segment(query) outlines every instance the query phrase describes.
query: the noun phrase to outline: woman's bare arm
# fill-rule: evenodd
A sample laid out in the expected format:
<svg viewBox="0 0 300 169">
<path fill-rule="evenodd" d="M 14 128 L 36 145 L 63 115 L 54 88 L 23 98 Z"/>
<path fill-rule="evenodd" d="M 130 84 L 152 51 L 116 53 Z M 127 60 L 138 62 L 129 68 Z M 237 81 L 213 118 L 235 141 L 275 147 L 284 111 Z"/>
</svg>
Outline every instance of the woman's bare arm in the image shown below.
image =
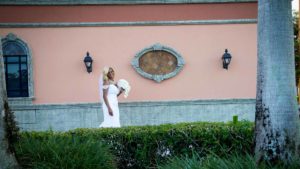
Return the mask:
<svg viewBox="0 0 300 169">
<path fill-rule="evenodd" d="M 118 96 L 121 95 L 124 90 L 123 88 L 120 88 L 120 92 L 116 95 Z"/>
<path fill-rule="evenodd" d="M 111 108 L 107 97 L 108 93 L 108 89 L 104 89 L 103 87 L 103 98 L 106 105 L 108 109 L 109 115 L 113 116 L 113 112 Z M 104 80 L 104 85 L 109 85 L 109 83 L 105 81 Z"/>
</svg>

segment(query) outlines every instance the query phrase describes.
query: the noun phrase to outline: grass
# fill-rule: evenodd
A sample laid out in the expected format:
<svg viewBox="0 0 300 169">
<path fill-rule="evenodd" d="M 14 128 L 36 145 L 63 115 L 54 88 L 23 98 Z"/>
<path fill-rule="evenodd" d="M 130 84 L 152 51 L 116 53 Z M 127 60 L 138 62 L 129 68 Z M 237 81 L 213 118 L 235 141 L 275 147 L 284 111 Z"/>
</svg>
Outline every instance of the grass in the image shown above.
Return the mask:
<svg viewBox="0 0 300 169">
<path fill-rule="evenodd" d="M 276 165 L 272 165 L 265 162 L 264 162 L 257 166 L 255 160 L 253 156 L 248 154 L 244 155 L 235 154 L 229 155 L 225 157 L 220 157 L 216 155 L 209 155 L 206 157 L 200 157 L 198 154 L 194 153 L 192 157 L 188 157 L 184 156 L 180 157 L 176 157 L 171 159 L 166 163 L 158 166 L 158 169 L 299 169 L 300 167 L 300 161 L 298 160 L 294 160 L 288 165 L 281 163 L 280 163 Z"/>
<path fill-rule="evenodd" d="M 21 139 L 21 141 L 16 144 L 17 150 L 16 155 L 17 153 L 18 160 L 21 164 L 23 168 L 42 169 L 108 169 L 112 169 L 117 168 L 115 162 L 114 156 L 110 152 L 108 146 L 99 141 L 91 140 L 80 140 L 80 138 L 64 137 L 59 137 L 54 135 L 42 140 L 29 137 L 25 137 Z"/>
</svg>

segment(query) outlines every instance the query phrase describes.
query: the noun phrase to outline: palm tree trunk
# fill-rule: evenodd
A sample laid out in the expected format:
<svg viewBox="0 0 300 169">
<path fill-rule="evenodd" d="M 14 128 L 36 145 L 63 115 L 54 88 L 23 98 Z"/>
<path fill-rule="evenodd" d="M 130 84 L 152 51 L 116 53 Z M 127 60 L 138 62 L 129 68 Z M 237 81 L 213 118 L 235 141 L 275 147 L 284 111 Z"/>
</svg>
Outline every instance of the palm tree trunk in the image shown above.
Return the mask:
<svg viewBox="0 0 300 169">
<path fill-rule="evenodd" d="M 6 138 L 5 131 L 5 123 L 3 118 L 4 114 L 4 103 L 7 102 L 6 86 L 5 84 L 4 65 L 3 60 L 2 49 L 1 36 L 0 38 L 0 169 L 5 169 L 9 168 L 10 169 L 14 169 L 19 168 L 18 164 L 14 155 L 8 151 L 8 142 Z"/>
<path fill-rule="evenodd" d="M 290 161 L 291 157 L 297 155 L 297 149 L 299 149 L 300 133 L 299 122 L 298 106 L 296 98 L 296 91 L 294 59 L 293 33 L 293 29 L 291 5 L 291 0 L 258 0 L 258 48 L 257 83 L 256 109 L 255 126 L 255 154 L 257 162 L 264 160 L 272 161 L 276 162 L 277 160 Z"/>
</svg>

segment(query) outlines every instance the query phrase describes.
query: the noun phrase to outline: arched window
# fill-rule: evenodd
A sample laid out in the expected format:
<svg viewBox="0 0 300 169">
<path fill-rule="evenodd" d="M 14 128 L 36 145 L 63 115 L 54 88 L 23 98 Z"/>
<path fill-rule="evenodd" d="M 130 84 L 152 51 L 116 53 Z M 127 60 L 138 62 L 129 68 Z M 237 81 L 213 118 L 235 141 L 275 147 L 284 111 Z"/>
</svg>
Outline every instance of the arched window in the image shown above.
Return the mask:
<svg viewBox="0 0 300 169">
<path fill-rule="evenodd" d="M 8 34 L 2 41 L 2 45 L 4 65 L 6 85 L 7 94 L 8 98 L 26 98 L 33 97 L 33 90 L 32 75 L 31 60 L 31 56 L 28 48 L 25 42 L 18 38 L 13 34 Z"/>
<path fill-rule="evenodd" d="M 28 76 L 27 59 L 27 55 L 25 51 L 18 43 L 14 42 L 9 42 L 3 45 L 4 69 L 5 69 L 5 75 L 7 94 L 8 97 L 27 97 L 29 96 L 28 89 Z"/>
</svg>

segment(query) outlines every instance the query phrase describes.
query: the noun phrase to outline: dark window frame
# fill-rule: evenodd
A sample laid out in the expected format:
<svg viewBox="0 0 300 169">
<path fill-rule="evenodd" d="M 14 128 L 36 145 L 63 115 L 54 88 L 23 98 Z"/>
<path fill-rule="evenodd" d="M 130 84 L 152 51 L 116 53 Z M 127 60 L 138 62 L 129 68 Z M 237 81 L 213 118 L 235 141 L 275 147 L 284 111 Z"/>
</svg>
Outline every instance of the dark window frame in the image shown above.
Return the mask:
<svg viewBox="0 0 300 169">
<path fill-rule="evenodd" d="M 28 80 L 28 74 L 27 72 L 25 76 L 26 80 L 24 84 L 24 82 L 22 68 L 22 64 L 26 64 L 26 70 L 24 71 L 28 72 L 28 68 L 27 55 L 3 55 L 4 61 L 5 71 L 5 75 L 6 85 L 7 95 L 9 98 L 18 97 L 29 97 Z M 8 71 L 9 65 L 15 65 L 17 64 L 18 66 L 18 70 L 19 74 L 18 81 L 19 82 L 17 86 L 19 86 L 19 88 L 17 89 L 10 89 L 10 87 L 8 84 L 9 80 Z M 18 61 L 8 61 L 9 56 L 10 57 L 17 57 L 18 59 Z M 12 92 L 16 92 L 20 94 L 13 95 Z M 23 59 L 25 56 L 25 60 L 22 61 L 22 57 Z"/>
</svg>

